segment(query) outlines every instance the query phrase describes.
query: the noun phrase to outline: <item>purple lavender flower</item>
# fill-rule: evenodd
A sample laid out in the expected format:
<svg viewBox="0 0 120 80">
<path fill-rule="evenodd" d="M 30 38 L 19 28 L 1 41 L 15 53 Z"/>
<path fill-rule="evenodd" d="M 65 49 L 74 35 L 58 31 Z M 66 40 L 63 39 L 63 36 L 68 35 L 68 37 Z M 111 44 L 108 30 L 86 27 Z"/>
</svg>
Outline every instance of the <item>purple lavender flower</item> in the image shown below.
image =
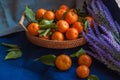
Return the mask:
<svg viewBox="0 0 120 80">
<path fill-rule="evenodd" d="M 117 61 L 113 59 L 113 57 L 111 57 L 110 53 L 105 51 L 105 49 L 99 47 L 99 44 L 98 45 L 96 45 L 96 42 L 95 42 L 88 37 L 89 39 L 88 39 L 89 40 L 89 44 L 91 44 L 91 49 L 94 53 L 91 52 L 91 53 L 88 52 L 88 54 L 90 54 L 92 56 L 96 58 L 105 64 L 110 68 L 110 67 L 113 68 L 113 70 L 117 70 L 118 71 L 117 69 L 120 68 L 120 66 L 119 65 L 120 65 L 120 62 Z M 95 53 L 97 53 L 96 55 Z M 111 63 L 111 66 L 110 63 Z M 119 70 L 120 73 L 120 70 Z M 119 64 L 118 63 L 119 63 Z M 119 66 L 119 67 L 118 67 Z"/>
<path fill-rule="evenodd" d="M 109 10 L 107 8 L 103 3 L 101 0 L 96 0 L 96 2 L 100 7 L 101 5 L 101 7 L 103 11 L 100 12 L 104 12 L 102 13 L 106 16 L 102 16 L 106 19 L 108 26 L 107 24 L 107 28 L 111 30 L 112 32 L 113 30 L 113 34 L 117 36 L 118 37 L 119 37 L 119 33 L 115 25 L 114 19 L 112 17 Z"/>
<path fill-rule="evenodd" d="M 116 50 L 114 50 L 113 46 L 111 46 L 106 42 L 101 38 L 103 37 L 99 37 L 100 41 L 104 44 L 103 48 L 105 48 L 103 49 L 107 51 L 106 52 L 110 53 L 116 60 L 120 61 L 120 52 L 119 52 Z"/>
<path fill-rule="evenodd" d="M 88 5 L 87 8 L 87 9 L 90 14 L 95 18 L 97 17 L 95 13 L 93 11 Z"/>
<path fill-rule="evenodd" d="M 115 21 L 115 25 L 119 33 L 120 36 L 120 26 L 117 21 Z"/>
<path fill-rule="evenodd" d="M 112 18 L 110 16 L 112 15 L 108 15 L 108 14 L 104 9 L 104 13 L 107 20 L 109 24 L 109 28 L 107 28 L 114 32 L 114 34 L 119 35 L 119 33 L 115 26 L 115 24 Z"/>
<path fill-rule="evenodd" d="M 104 27 L 106 26 L 100 26 L 100 28 L 104 34 L 105 33 L 110 39 L 114 39 L 114 38 L 111 32 Z"/>
<path fill-rule="evenodd" d="M 91 5 L 92 10 L 96 13 L 98 13 L 98 11 L 97 7 L 95 3 L 95 0 L 92 0 Z"/>
<path fill-rule="evenodd" d="M 111 46 L 115 49 L 120 53 L 120 45 L 117 43 L 116 42 L 114 39 L 111 39 L 106 36 L 102 34 L 101 33 L 101 37 L 107 42 L 109 42 L 107 43 L 111 45 L 109 46 Z"/>
<path fill-rule="evenodd" d="M 87 21 L 88 25 L 88 28 L 89 32 L 88 33 L 93 35 L 94 37 L 95 35 L 90 25 L 90 23 L 91 22 Z"/>
<path fill-rule="evenodd" d="M 111 18 L 112 20 L 112 17 L 110 11 L 108 9 L 101 0 L 96 0 L 100 5 L 101 3 L 101 6 L 107 13 Z"/>
<path fill-rule="evenodd" d="M 95 31 L 98 36 L 100 35 L 100 33 L 98 29 L 98 27 L 93 19 L 93 23 Z"/>
<path fill-rule="evenodd" d="M 98 3 L 98 0 L 96 0 L 96 3 L 95 1 L 97 8 L 98 6 L 98 9 L 99 13 L 105 17 L 105 15 L 104 15 L 102 6 L 101 6 L 99 1 Z"/>
<path fill-rule="evenodd" d="M 107 52 L 104 51 L 104 49 L 100 48 L 99 45 L 95 45 L 97 44 L 93 41 L 89 39 L 89 44 L 91 45 L 90 49 L 95 53 L 93 53 L 89 51 L 87 53 L 99 60 L 105 64 L 110 68 L 111 66 L 111 68 L 115 67 L 113 70 L 117 70 L 118 69 L 117 66 L 119 66 L 120 65 L 120 62 L 117 61 L 112 58 L 114 57 L 110 57 L 112 56 Z M 110 65 L 111 62 L 112 65 Z M 96 55 L 96 53 L 97 53 L 97 54 Z M 119 63 L 119 64 L 118 65 L 118 63 Z M 120 70 L 119 71 L 120 73 Z M 119 68 L 120 68 L 120 67 L 119 67 Z"/>
<path fill-rule="evenodd" d="M 95 22 L 93 20 L 94 26 L 94 30 L 92 30 L 92 29 L 88 24 L 88 33 L 83 32 L 83 35 L 87 41 L 89 45 L 91 51 L 87 51 L 88 53 L 89 54 L 97 59 L 106 65 L 107 65 L 107 67 L 120 73 L 120 25 L 115 21 L 114 20 L 110 12 L 107 7 L 106 7 L 102 1 L 103 0 L 92 0 L 91 4 L 87 6 L 87 9 L 90 14 L 94 17 L 95 21 Z M 95 26 L 97 25 L 95 23 L 96 23 L 100 26 Z"/>
<path fill-rule="evenodd" d="M 95 53 L 97 52 L 96 56 L 97 54 L 97 58 L 98 56 L 102 62 L 105 62 L 105 60 L 103 56 L 103 54 L 100 54 L 103 52 L 101 48 L 100 48 L 95 44 L 88 43 L 90 44 L 91 44 L 91 45 L 90 49 L 93 50 L 94 54 Z"/>
<path fill-rule="evenodd" d="M 99 56 L 98 55 L 93 53 L 93 52 L 86 50 L 86 53 L 92 56 L 96 59 L 100 61 L 101 60 Z"/>
</svg>

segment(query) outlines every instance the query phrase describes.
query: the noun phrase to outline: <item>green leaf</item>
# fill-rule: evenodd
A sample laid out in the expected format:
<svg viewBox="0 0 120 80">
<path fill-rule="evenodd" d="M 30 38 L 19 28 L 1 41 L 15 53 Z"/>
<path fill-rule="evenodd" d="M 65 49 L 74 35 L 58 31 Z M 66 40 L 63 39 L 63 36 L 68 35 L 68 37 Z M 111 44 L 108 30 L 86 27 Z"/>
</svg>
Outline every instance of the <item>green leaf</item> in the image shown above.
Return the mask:
<svg viewBox="0 0 120 80">
<path fill-rule="evenodd" d="M 43 29 L 52 28 L 56 28 L 56 24 L 52 22 L 55 20 L 46 20 L 44 19 L 40 21 L 40 28 Z"/>
<path fill-rule="evenodd" d="M 51 54 L 47 54 L 49 55 L 40 56 L 42 57 L 35 59 L 35 61 L 36 61 L 40 60 L 42 63 L 50 66 L 54 66 L 55 65 L 54 61 L 55 63 L 56 56 Z"/>
<path fill-rule="evenodd" d="M 115 34 L 115 33 L 112 32 L 112 34 L 117 43 L 119 43 L 120 45 L 120 40 L 119 39 Z"/>
<path fill-rule="evenodd" d="M 12 44 L 2 43 L 3 46 L 6 46 L 11 48 L 7 50 L 8 52 L 6 56 L 5 55 L 5 60 L 11 59 L 15 59 L 21 57 L 22 56 L 22 52 L 17 45 Z"/>
<path fill-rule="evenodd" d="M 54 22 L 52 21 L 54 20 L 46 20 L 44 19 L 40 21 L 40 25 L 48 25 Z"/>
<path fill-rule="evenodd" d="M 19 51 L 21 49 L 17 48 L 11 48 L 6 51 Z"/>
<path fill-rule="evenodd" d="M 88 28 L 88 21 L 85 21 L 84 31 L 85 29 L 85 32 Z"/>
<path fill-rule="evenodd" d="M 25 15 L 29 21 L 33 22 L 37 22 L 37 20 L 35 18 L 35 14 L 32 9 L 27 6 L 26 5 L 25 12 L 24 10 Z"/>
<path fill-rule="evenodd" d="M 19 50 L 13 50 L 15 51 L 11 51 L 5 56 L 5 60 L 11 59 L 15 59 L 21 57 L 22 56 L 22 52 Z"/>
<path fill-rule="evenodd" d="M 99 78 L 97 76 L 93 75 L 89 75 L 87 80 L 99 80 Z"/>
<path fill-rule="evenodd" d="M 7 47 L 14 48 L 18 48 L 18 46 L 13 44 L 3 43 L 1 43 L 2 45 Z"/>
<path fill-rule="evenodd" d="M 83 26 L 85 22 L 86 21 L 84 17 L 79 16 L 78 19 L 79 22 L 83 22 L 82 23 Z"/>
<path fill-rule="evenodd" d="M 40 25 L 40 28 L 43 29 L 53 28 L 57 28 L 56 24 L 54 23 L 49 23 L 51 24 Z"/>
<path fill-rule="evenodd" d="M 81 49 L 74 53 L 69 56 L 72 57 L 77 57 L 81 56 L 81 55 L 86 53 L 84 49 L 82 47 Z"/>
<path fill-rule="evenodd" d="M 61 18 L 62 21 L 66 16 L 68 12 L 65 12 Z"/>
<path fill-rule="evenodd" d="M 44 31 L 44 32 L 39 35 L 40 36 L 47 36 L 51 29 L 49 27 L 48 29 Z"/>
<path fill-rule="evenodd" d="M 41 34 L 45 32 L 47 30 L 39 30 L 38 33 Z"/>
</svg>

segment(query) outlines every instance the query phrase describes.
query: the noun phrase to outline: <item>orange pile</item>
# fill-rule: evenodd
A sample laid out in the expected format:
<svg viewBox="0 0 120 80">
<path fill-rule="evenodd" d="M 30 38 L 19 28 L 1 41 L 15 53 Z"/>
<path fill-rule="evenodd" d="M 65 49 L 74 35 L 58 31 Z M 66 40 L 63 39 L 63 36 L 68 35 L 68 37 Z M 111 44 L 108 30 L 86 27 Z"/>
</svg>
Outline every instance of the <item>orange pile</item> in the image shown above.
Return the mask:
<svg viewBox="0 0 120 80">
<path fill-rule="evenodd" d="M 66 5 L 62 5 L 55 11 L 51 10 L 47 10 L 43 8 L 38 9 L 35 14 L 36 19 L 39 20 L 44 20 L 42 19 L 49 20 L 53 20 L 55 23 L 57 27 L 57 29 L 52 29 L 50 30 L 51 32 L 50 36 L 49 34 L 46 36 L 50 38 L 46 38 L 44 39 L 56 40 L 60 41 L 67 40 L 74 40 L 80 37 L 78 36 L 81 35 L 82 31 L 83 33 L 84 27 L 83 22 L 80 22 L 78 19 L 79 17 L 77 12 L 76 9 L 71 9 Z M 38 23 L 30 23 L 27 28 L 29 33 L 32 35 L 37 36 L 39 35 L 39 31 L 41 30 L 41 25 Z M 91 26 L 93 26 L 92 19 L 93 18 L 88 16 L 84 18 L 89 21 Z M 39 36 L 40 38 L 42 37 L 40 36 Z M 43 37 L 45 37 L 44 35 Z"/>
<path fill-rule="evenodd" d="M 92 59 L 89 55 L 85 54 L 83 54 L 79 56 L 78 59 L 78 66 L 76 70 L 76 75 L 80 78 L 86 78 L 90 75 L 90 71 L 89 67 L 90 67 L 92 63 Z M 62 55 L 57 56 L 55 61 L 55 65 L 57 68 L 58 69 L 62 71 L 66 71 L 71 68 L 72 64 L 72 60 L 71 57 L 65 54 L 60 54 Z"/>
<path fill-rule="evenodd" d="M 78 65 L 79 65 L 76 70 L 76 73 L 79 78 L 87 78 L 89 76 L 90 72 L 89 66 L 90 67 L 92 63 L 92 60 L 90 56 L 86 54 L 81 55 L 78 59 Z"/>
</svg>

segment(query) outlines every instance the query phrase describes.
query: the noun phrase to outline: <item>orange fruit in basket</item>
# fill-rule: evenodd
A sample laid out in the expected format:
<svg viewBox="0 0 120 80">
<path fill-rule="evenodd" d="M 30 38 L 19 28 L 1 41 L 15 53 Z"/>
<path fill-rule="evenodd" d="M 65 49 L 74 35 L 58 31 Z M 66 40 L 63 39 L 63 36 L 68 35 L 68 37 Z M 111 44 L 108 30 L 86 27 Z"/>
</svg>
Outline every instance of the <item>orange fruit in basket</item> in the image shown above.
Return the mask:
<svg viewBox="0 0 120 80">
<path fill-rule="evenodd" d="M 35 14 L 36 18 L 39 19 L 43 18 L 44 13 L 45 15 L 46 10 L 42 8 L 41 8 L 37 10 Z"/>
<path fill-rule="evenodd" d="M 66 11 L 65 9 L 58 9 L 55 13 L 56 20 L 58 20 L 62 19 L 63 16 Z"/>
<path fill-rule="evenodd" d="M 93 18 L 90 16 L 88 16 L 84 18 L 90 22 L 90 25 L 92 28 L 93 24 Z"/>
<path fill-rule="evenodd" d="M 82 23 L 80 22 L 75 22 L 72 26 L 72 27 L 77 29 L 79 33 L 82 33 L 83 29 Z"/>
<path fill-rule="evenodd" d="M 76 73 L 79 78 L 87 78 L 89 75 L 90 71 L 88 67 L 84 65 L 81 65 L 77 67 L 76 72 Z"/>
<path fill-rule="evenodd" d="M 38 23 L 30 23 L 27 27 L 28 32 L 32 35 L 38 35 L 38 31 L 40 30 L 40 27 Z"/>
<path fill-rule="evenodd" d="M 73 9 L 71 10 L 69 10 L 66 15 L 65 18 L 65 19 L 69 24 L 73 24 L 74 23 L 78 20 L 78 16 L 75 10 Z"/>
<path fill-rule="evenodd" d="M 44 19 L 50 20 L 54 20 L 55 18 L 55 13 L 53 11 L 49 10 L 48 11 L 47 10 L 43 16 Z"/>
<path fill-rule="evenodd" d="M 59 20 L 56 25 L 57 25 L 58 29 L 58 31 L 63 33 L 67 31 L 69 28 L 69 24 L 64 20 Z"/>
<path fill-rule="evenodd" d="M 64 39 L 64 35 L 60 32 L 54 32 L 51 37 L 52 40 L 63 41 Z"/>
<path fill-rule="evenodd" d="M 67 70 L 72 66 L 72 60 L 71 59 L 68 55 L 62 54 L 58 56 L 57 57 L 55 61 L 55 64 L 58 69 L 62 71 L 66 71 Z"/>
<path fill-rule="evenodd" d="M 66 5 L 64 4 L 60 6 L 59 9 L 63 9 L 67 11 L 69 10 L 69 7 Z"/>
<path fill-rule="evenodd" d="M 78 59 L 78 64 L 81 65 L 85 65 L 89 67 L 90 67 L 90 66 L 92 62 L 92 60 L 90 56 L 86 54 L 81 55 Z"/>
<path fill-rule="evenodd" d="M 65 34 L 67 39 L 72 40 L 73 40 L 77 39 L 79 34 L 77 30 L 78 29 L 73 28 L 69 28 L 66 32 L 66 34 Z"/>
</svg>

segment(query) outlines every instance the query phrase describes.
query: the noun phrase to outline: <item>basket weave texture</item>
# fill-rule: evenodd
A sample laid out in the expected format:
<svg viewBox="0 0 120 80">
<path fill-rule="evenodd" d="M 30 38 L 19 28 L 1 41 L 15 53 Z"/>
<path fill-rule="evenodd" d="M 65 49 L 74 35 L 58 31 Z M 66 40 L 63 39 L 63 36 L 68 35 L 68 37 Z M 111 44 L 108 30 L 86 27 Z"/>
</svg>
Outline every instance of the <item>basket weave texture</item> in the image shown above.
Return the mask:
<svg viewBox="0 0 120 80">
<path fill-rule="evenodd" d="M 26 35 L 29 41 L 34 44 L 38 46 L 49 48 L 56 49 L 65 49 L 72 48 L 84 45 L 86 42 L 84 38 L 79 38 L 75 40 L 66 40 L 62 41 L 50 40 L 42 39 L 35 36 L 30 35 L 27 31 L 26 34 Z"/>
</svg>

